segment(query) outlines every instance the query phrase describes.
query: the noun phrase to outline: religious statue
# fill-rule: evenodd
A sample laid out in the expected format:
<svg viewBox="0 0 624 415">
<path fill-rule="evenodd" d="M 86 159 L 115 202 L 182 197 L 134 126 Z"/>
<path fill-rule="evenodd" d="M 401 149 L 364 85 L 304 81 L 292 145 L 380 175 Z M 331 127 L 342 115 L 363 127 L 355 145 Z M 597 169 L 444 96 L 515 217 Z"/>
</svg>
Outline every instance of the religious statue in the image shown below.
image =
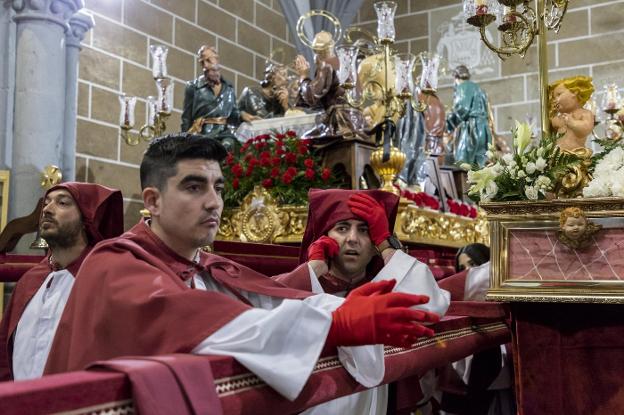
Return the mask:
<svg viewBox="0 0 624 415">
<path fill-rule="evenodd" d="M 348 105 L 345 96 L 345 90 L 340 86 L 336 70 L 340 64 L 334 53 L 334 41 L 331 33 L 324 30 L 316 34 L 312 42 L 312 48 L 315 53 L 316 70 L 313 79 L 309 79 L 310 66 L 304 56 L 298 54 L 293 65 L 300 79 L 299 93 L 297 102 L 297 106 L 325 112 L 314 129 L 305 133 L 304 136 L 311 137 L 336 137 L 341 136 L 346 139 L 357 138 L 368 140 L 368 135 L 363 132 L 367 127 L 363 117 L 361 111 Z"/>
<path fill-rule="evenodd" d="M 233 86 L 221 76 L 218 53 L 214 47 L 203 45 L 197 53 L 199 63 L 204 73 L 194 80 L 187 82 L 184 99 L 181 130 L 200 134 L 217 139 L 229 149 L 238 148 L 239 144 L 230 127 L 235 127 L 243 121 L 247 122 L 261 118 L 239 110 L 236 100 L 236 94 Z"/>
<path fill-rule="evenodd" d="M 558 238 L 561 243 L 573 249 L 581 249 L 589 245 L 593 237 L 598 231 L 602 229 L 602 225 L 595 224 L 588 219 L 582 209 L 575 207 L 570 207 L 563 210 L 560 214 L 560 227 L 558 231 Z"/>
<path fill-rule="evenodd" d="M 488 99 L 486 93 L 474 82 L 470 80 L 470 73 L 467 67 L 460 64 L 453 72 L 455 80 L 455 86 L 453 107 L 446 119 L 446 130 L 454 135 L 455 147 L 454 155 L 455 162 L 460 163 L 476 164 L 482 167 L 486 161 L 486 152 L 492 140 L 492 135 L 488 121 Z"/>
<path fill-rule="evenodd" d="M 265 119 L 283 116 L 289 105 L 288 76 L 288 71 L 286 66 L 267 62 L 264 73 L 264 77 L 259 86 L 245 87 L 238 102 L 239 110 L 246 113 Z"/>
<path fill-rule="evenodd" d="M 576 152 L 580 149 L 585 149 L 587 137 L 592 131 L 594 127 L 594 116 L 591 111 L 583 108 L 585 104 L 590 98 L 594 90 L 591 77 L 583 76 L 577 76 L 559 80 L 549 85 L 550 113 L 549 111 L 550 120 L 553 130 L 562 136 L 557 140 L 557 144 L 563 151 Z"/>
</svg>

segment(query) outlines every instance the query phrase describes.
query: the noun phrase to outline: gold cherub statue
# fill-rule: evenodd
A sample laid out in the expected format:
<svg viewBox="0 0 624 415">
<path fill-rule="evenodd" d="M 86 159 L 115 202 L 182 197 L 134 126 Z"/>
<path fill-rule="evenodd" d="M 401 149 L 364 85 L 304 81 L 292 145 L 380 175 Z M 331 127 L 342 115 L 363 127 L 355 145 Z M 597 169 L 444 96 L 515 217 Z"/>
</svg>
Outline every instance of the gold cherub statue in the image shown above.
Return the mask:
<svg viewBox="0 0 624 415">
<path fill-rule="evenodd" d="M 594 90 L 591 77 L 583 76 L 576 76 L 559 80 L 549 85 L 549 93 L 550 105 L 549 118 L 554 131 L 562 136 L 557 140 L 557 144 L 562 150 L 572 152 L 578 152 L 579 148 L 585 148 L 586 139 L 592 131 L 594 127 L 594 116 L 592 112 L 583 108 L 584 104 L 588 101 Z"/>
<path fill-rule="evenodd" d="M 584 211 L 577 207 L 570 207 L 563 210 L 560 214 L 560 227 L 558 231 L 558 238 L 561 243 L 573 249 L 582 249 L 589 245 L 593 236 L 602 229 L 602 225 L 596 224 L 590 221 L 585 215 Z"/>
</svg>

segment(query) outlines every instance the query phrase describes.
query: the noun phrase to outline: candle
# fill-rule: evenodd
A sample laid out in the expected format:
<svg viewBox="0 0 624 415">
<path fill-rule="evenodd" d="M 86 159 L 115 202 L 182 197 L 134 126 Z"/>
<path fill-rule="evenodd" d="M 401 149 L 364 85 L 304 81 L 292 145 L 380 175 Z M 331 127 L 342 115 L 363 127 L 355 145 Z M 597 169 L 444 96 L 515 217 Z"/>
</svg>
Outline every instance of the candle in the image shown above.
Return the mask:
<svg viewBox="0 0 624 415">
<path fill-rule="evenodd" d="M 486 1 L 487 0 L 475 0 L 476 12 L 477 15 L 481 15 L 489 13 L 488 12 L 488 7 Z"/>
</svg>

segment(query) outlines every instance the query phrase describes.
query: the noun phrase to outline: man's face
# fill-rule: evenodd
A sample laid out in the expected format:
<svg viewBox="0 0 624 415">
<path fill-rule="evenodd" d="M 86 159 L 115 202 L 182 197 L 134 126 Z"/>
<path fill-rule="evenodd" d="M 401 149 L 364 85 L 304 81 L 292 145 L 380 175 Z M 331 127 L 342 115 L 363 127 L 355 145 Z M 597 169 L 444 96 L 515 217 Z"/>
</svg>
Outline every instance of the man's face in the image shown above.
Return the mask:
<svg viewBox="0 0 624 415">
<path fill-rule="evenodd" d="M 361 276 L 365 273 L 367 265 L 376 254 L 376 251 L 370 238 L 367 223 L 361 220 L 352 219 L 338 222 L 337 222 L 328 233 L 328 236 L 337 241 L 340 248 L 339 255 L 331 260 L 331 264 L 330 271 L 337 276 L 352 279 Z"/>
<path fill-rule="evenodd" d="M 45 239 L 48 244 L 51 248 L 68 248 L 72 247 L 80 240 L 83 229 L 82 216 L 78 206 L 69 192 L 64 189 L 59 189 L 48 193 L 44 201 L 39 227 L 40 229 L 40 236 Z"/>
<path fill-rule="evenodd" d="M 203 72 L 205 77 L 209 79 L 213 79 L 219 80 L 220 76 L 219 56 L 215 52 L 207 48 L 202 51 L 201 57 L 198 60 Z"/>
<path fill-rule="evenodd" d="M 219 163 L 213 160 L 199 159 L 177 161 L 177 174 L 167 180 L 165 188 L 159 194 L 152 216 L 164 233 L 163 238 L 170 247 L 179 252 L 195 249 L 212 243 L 217 233 L 223 208 L 222 192 L 224 187 L 224 180 Z"/>
<path fill-rule="evenodd" d="M 553 90 L 553 95 L 555 106 L 558 112 L 565 113 L 569 113 L 580 107 L 577 96 L 562 84 L 560 84 Z"/>
<path fill-rule="evenodd" d="M 576 240 L 580 239 L 583 235 L 587 227 L 587 222 L 585 218 L 581 217 L 568 217 L 562 229 L 564 234 L 571 240 Z"/>
</svg>

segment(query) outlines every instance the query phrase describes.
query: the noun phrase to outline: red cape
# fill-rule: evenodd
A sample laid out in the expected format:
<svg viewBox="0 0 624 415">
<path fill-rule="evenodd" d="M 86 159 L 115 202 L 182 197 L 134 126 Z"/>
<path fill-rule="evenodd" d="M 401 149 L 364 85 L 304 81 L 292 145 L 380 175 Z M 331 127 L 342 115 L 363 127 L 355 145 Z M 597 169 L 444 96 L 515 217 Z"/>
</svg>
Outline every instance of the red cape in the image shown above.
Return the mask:
<svg viewBox="0 0 624 415">
<path fill-rule="evenodd" d="M 15 287 L 10 300 L 3 314 L 2 322 L 0 324 L 0 381 L 13 380 L 13 375 L 12 368 L 13 336 L 20 320 L 29 302 L 39 289 L 52 270 L 48 261 L 48 255 L 42 261 L 22 275 Z M 71 264 L 67 268 L 72 275 L 76 274 L 82 262 L 92 247 L 87 247 L 80 256 Z"/>
<path fill-rule="evenodd" d="M 264 295 L 283 298 L 300 299 L 307 297 L 310 293 L 289 288 L 231 260 L 211 254 L 201 252 L 199 265 L 176 254 L 154 234 L 146 223 L 142 221 L 120 237 L 105 241 L 97 245 L 81 267 L 57 331 L 45 370 L 46 374 L 82 369 L 90 362 L 126 355 L 155 355 L 173 353 L 188 353 L 202 341 L 241 313 L 249 309 L 249 305 L 222 293 L 189 288 L 184 281 L 200 271 L 208 271 L 217 280 L 224 280 L 232 287 Z"/>
</svg>

